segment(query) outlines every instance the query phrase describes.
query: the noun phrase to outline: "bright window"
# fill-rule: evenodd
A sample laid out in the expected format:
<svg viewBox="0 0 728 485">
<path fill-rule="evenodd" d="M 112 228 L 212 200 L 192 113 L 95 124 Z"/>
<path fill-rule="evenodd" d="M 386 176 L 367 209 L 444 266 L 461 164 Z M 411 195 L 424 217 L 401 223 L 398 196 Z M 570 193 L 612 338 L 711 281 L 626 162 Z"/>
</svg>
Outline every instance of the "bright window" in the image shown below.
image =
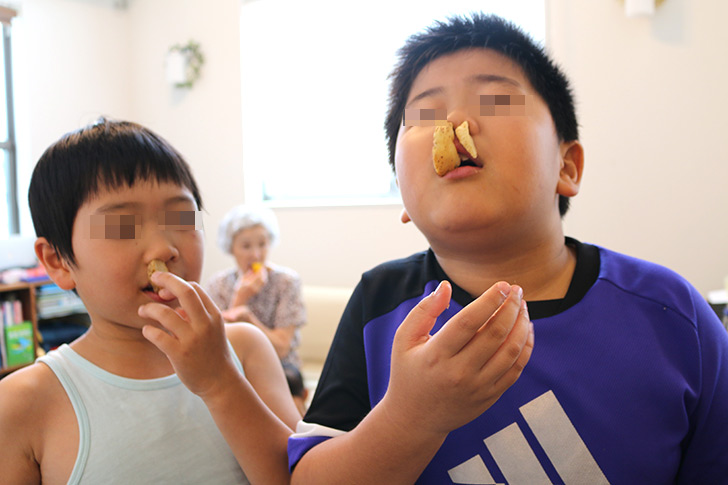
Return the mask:
<svg viewBox="0 0 728 485">
<path fill-rule="evenodd" d="M 16 154 L 12 102 L 12 78 L 10 48 L 10 20 L 16 13 L 10 9 L 0 7 L 0 21 L 2 21 L 2 41 L 0 47 L 0 98 L 0 163 L 2 167 L 0 171 L 0 195 L 5 203 L 3 205 L 4 209 L 0 211 L 0 239 L 6 238 L 11 234 L 19 234 L 19 220 L 16 165 Z"/>
<path fill-rule="evenodd" d="M 388 159 L 383 126 L 387 103 L 387 77 L 395 62 L 396 51 L 408 36 L 431 24 L 434 20 L 478 10 L 498 14 L 515 22 L 542 44 L 545 36 L 545 0 L 532 0 L 525 2 L 474 0 L 367 1 L 355 3 L 327 0 L 243 0 L 241 24 L 243 147 L 246 200 L 250 202 L 263 200 L 282 205 L 342 205 L 362 203 L 385 203 L 399 201 Z"/>
</svg>

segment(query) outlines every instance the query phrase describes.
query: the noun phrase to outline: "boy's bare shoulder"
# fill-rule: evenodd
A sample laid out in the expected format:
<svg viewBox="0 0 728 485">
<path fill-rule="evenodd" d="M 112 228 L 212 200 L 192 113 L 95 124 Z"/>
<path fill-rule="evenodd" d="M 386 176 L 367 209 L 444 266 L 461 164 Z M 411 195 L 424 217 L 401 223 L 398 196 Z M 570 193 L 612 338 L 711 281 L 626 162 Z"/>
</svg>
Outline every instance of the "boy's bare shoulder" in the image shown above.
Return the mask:
<svg viewBox="0 0 728 485">
<path fill-rule="evenodd" d="M 0 458 L 0 468 L 13 477 L 22 478 L 30 483 L 36 479 L 40 482 L 40 469 L 39 465 L 45 450 L 44 444 L 57 426 L 53 426 L 52 420 L 63 419 L 66 401 L 65 392 L 52 371 L 45 364 L 37 363 L 14 372 L 0 380 L 0 447 L 3 451 Z"/>
<path fill-rule="evenodd" d="M 260 344 L 265 345 L 269 343 L 267 338 L 263 332 L 254 325 L 249 323 L 231 323 L 225 325 L 226 335 L 237 355 L 240 356 L 248 355 L 251 351 L 254 351 Z"/>
<path fill-rule="evenodd" d="M 53 392 L 53 388 L 57 386 L 61 387 L 59 382 L 54 374 L 47 365 L 40 363 L 34 363 L 8 375 L 0 381 L 0 406 L 15 403 L 31 404 L 36 401 L 41 397 L 47 397 L 49 392 Z"/>
<path fill-rule="evenodd" d="M 45 364 L 36 363 L 16 371 L 0 380 L 0 422 L 5 430 L 17 424 L 19 429 L 27 429 L 31 427 L 41 426 L 42 421 L 47 417 L 49 409 L 58 404 L 58 398 L 66 393 L 53 372 Z M 17 420 L 12 418 L 23 418 Z"/>
</svg>

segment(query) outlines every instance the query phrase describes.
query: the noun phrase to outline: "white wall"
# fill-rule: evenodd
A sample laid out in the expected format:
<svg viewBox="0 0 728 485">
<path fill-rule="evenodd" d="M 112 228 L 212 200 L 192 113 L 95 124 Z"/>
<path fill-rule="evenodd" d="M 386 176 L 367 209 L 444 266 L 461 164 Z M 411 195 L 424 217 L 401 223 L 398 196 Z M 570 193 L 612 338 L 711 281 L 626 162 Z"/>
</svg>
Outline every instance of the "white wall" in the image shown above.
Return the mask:
<svg viewBox="0 0 728 485">
<path fill-rule="evenodd" d="M 243 201 L 238 0 L 220 0 L 213 3 L 197 0 L 20 0 L 9 4 L 20 11 L 13 25 L 18 123 L 19 160 L 21 168 L 19 193 L 27 195 L 27 183 L 33 166 L 45 148 L 63 134 L 86 124 L 100 115 L 132 120 L 148 126 L 170 141 L 190 162 L 201 190 L 207 211 L 207 269 L 225 267 L 229 262 L 214 246 L 214 229 L 220 216 L 229 206 Z M 206 59 L 202 77 L 192 90 L 173 89 L 164 80 L 164 56 L 171 46 L 192 40 L 200 42 Z M 33 234 L 24 195 L 21 205 L 24 211 L 23 232 Z"/>
<path fill-rule="evenodd" d="M 653 18 L 626 18 L 621 1 L 551 0 L 548 41 L 555 56 L 568 72 L 576 89 L 581 126 L 581 139 L 585 147 L 586 165 L 582 192 L 574 201 L 573 211 L 566 219 L 566 230 L 575 236 L 666 265 L 684 275 L 703 293 L 722 287 L 724 275 L 728 275 L 728 153 L 728 132 L 728 57 L 725 53 L 728 37 L 724 19 L 728 17 L 728 1 L 664 0 Z"/>
<path fill-rule="evenodd" d="M 128 38 L 135 56 L 130 68 L 133 91 L 133 111 L 135 120 L 155 130 L 173 144 L 186 158 L 191 166 L 201 191 L 205 208 L 208 213 L 205 217 L 206 237 L 206 261 L 203 282 L 212 270 L 226 267 L 231 263 L 215 246 L 216 227 L 224 212 L 232 206 L 243 202 L 242 143 L 242 127 L 240 90 L 239 0 L 132 0 L 129 4 L 128 13 L 132 27 L 132 34 Z M 205 60 L 200 81 L 190 90 L 173 89 L 164 79 L 164 57 L 169 48 L 175 44 L 187 42 L 192 39 L 200 43 Z"/>
<path fill-rule="evenodd" d="M 131 116 L 132 94 L 127 82 L 131 54 L 127 41 L 129 34 L 128 16 L 123 12 L 96 2 L 57 0 L 25 0 L 10 4 L 19 11 L 19 15 L 13 22 L 13 59 L 17 140 L 18 144 L 20 205 L 23 233 L 33 235 L 27 204 L 27 185 L 34 164 L 48 145 L 65 133 L 88 123 L 102 114 L 125 118 Z"/>
<path fill-rule="evenodd" d="M 582 191 L 565 221 L 568 234 L 667 265 L 685 275 L 703 293 L 720 286 L 728 268 L 728 230 L 722 210 L 728 209 L 728 145 L 724 141 L 728 100 L 725 88 L 728 70 L 724 49 L 728 35 L 720 20 L 728 17 L 728 2 L 711 1 L 665 0 L 653 19 L 627 19 L 621 0 L 549 0 L 548 46 L 574 82 L 587 160 Z M 21 142 L 27 146 L 23 163 L 31 167 L 44 147 L 95 111 L 144 123 L 172 142 L 189 160 L 198 179 L 210 215 L 206 219 L 208 250 L 203 278 L 233 262 L 214 247 L 215 228 L 224 211 L 243 200 L 239 51 L 238 0 L 129 0 L 127 9 L 116 9 L 110 0 L 22 0 L 18 25 L 29 45 L 17 85 L 25 82 Z M 414 227 L 399 224 L 399 207 L 374 207 L 277 209 L 284 237 L 273 253 L 273 260 L 299 270 L 306 284 L 354 286 L 361 272 L 381 261 L 410 254 L 427 246 Z M 187 93 L 174 92 L 163 80 L 163 55 L 172 44 L 192 39 L 199 41 L 207 58 L 200 83 Z"/>
</svg>

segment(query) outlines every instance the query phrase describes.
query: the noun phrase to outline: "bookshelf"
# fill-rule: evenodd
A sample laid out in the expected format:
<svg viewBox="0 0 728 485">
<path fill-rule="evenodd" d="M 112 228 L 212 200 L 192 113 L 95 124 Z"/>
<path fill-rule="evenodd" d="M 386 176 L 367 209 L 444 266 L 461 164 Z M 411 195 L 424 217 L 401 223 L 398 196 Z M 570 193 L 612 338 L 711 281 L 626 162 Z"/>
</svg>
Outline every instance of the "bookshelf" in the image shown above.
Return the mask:
<svg viewBox="0 0 728 485">
<path fill-rule="evenodd" d="M 32 353 L 33 357 L 30 361 L 13 365 L 5 365 L 5 361 L 0 362 L 0 377 L 28 365 L 34 361 L 36 356 L 44 352 L 40 343 L 42 339 L 41 328 L 44 324 L 52 325 L 57 319 L 66 317 L 70 315 L 80 315 L 85 314 L 85 308 L 77 303 L 64 292 L 54 291 L 51 279 L 42 279 L 37 281 L 8 284 L 0 284 L 0 301 L 19 300 L 22 311 L 22 320 L 28 322 L 32 325 Z M 39 298 L 47 300 L 39 305 Z M 39 297 L 43 293 L 47 294 Z"/>
<path fill-rule="evenodd" d="M 33 355 L 37 355 L 38 343 L 37 335 L 38 329 L 37 325 L 36 296 L 35 287 L 41 284 L 45 284 L 48 281 L 41 281 L 29 283 L 22 282 L 10 284 L 0 284 L 0 300 L 7 301 L 11 298 L 19 300 L 22 310 L 22 320 L 29 321 L 32 325 L 34 339 L 33 337 L 32 341 Z M 21 368 L 29 363 L 2 367 L 5 363 L 4 361 L 0 363 L 0 376 Z M 4 337 L 2 344 L 5 345 Z"/>
</svg>

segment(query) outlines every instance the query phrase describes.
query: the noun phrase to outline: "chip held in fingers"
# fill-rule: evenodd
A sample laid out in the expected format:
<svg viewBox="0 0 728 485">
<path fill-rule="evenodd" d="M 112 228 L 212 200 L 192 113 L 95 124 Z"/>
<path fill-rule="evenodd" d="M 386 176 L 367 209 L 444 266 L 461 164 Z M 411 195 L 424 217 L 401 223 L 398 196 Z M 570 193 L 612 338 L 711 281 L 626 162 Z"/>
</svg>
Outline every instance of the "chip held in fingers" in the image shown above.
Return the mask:
<svg viewBox="0 0 728 485">
<path fill-rule="evenodd" d="M 153 259 L 148 265 L 147 271 L 149 280 L 153 290 L 156 294 L 161 289 L 151 281 L 151 277 L 156 271 L 168 272 L 168 269 L 166 265 L 163 261 L 157 259 Z"/>
<path fill-rule="evenodd" d="M 443 176 L 461 165 L 462 160 L 469 158 L 474 160 L 477 156 L 477 150 L 470 134 L 469 125 L 468 121 L 463 121 L 457 128 L 453 129 L 453 123 L 448 121 L 446 125 L 440 125 L 436 126 L 433 138 L 433 162 L 436 173 L 440 176 Z M 459 153 L 455 143 L 456 136 L 459 144 L 467 153 Z"/>
<path fill-rule="evenodd" d="M 255 272 L 257 273 L 258 272 L 262 269 L 263 265 L 263 263 L 261 262 L 253 262 L 251 265 L 251 269 Z"/>
</svg>

